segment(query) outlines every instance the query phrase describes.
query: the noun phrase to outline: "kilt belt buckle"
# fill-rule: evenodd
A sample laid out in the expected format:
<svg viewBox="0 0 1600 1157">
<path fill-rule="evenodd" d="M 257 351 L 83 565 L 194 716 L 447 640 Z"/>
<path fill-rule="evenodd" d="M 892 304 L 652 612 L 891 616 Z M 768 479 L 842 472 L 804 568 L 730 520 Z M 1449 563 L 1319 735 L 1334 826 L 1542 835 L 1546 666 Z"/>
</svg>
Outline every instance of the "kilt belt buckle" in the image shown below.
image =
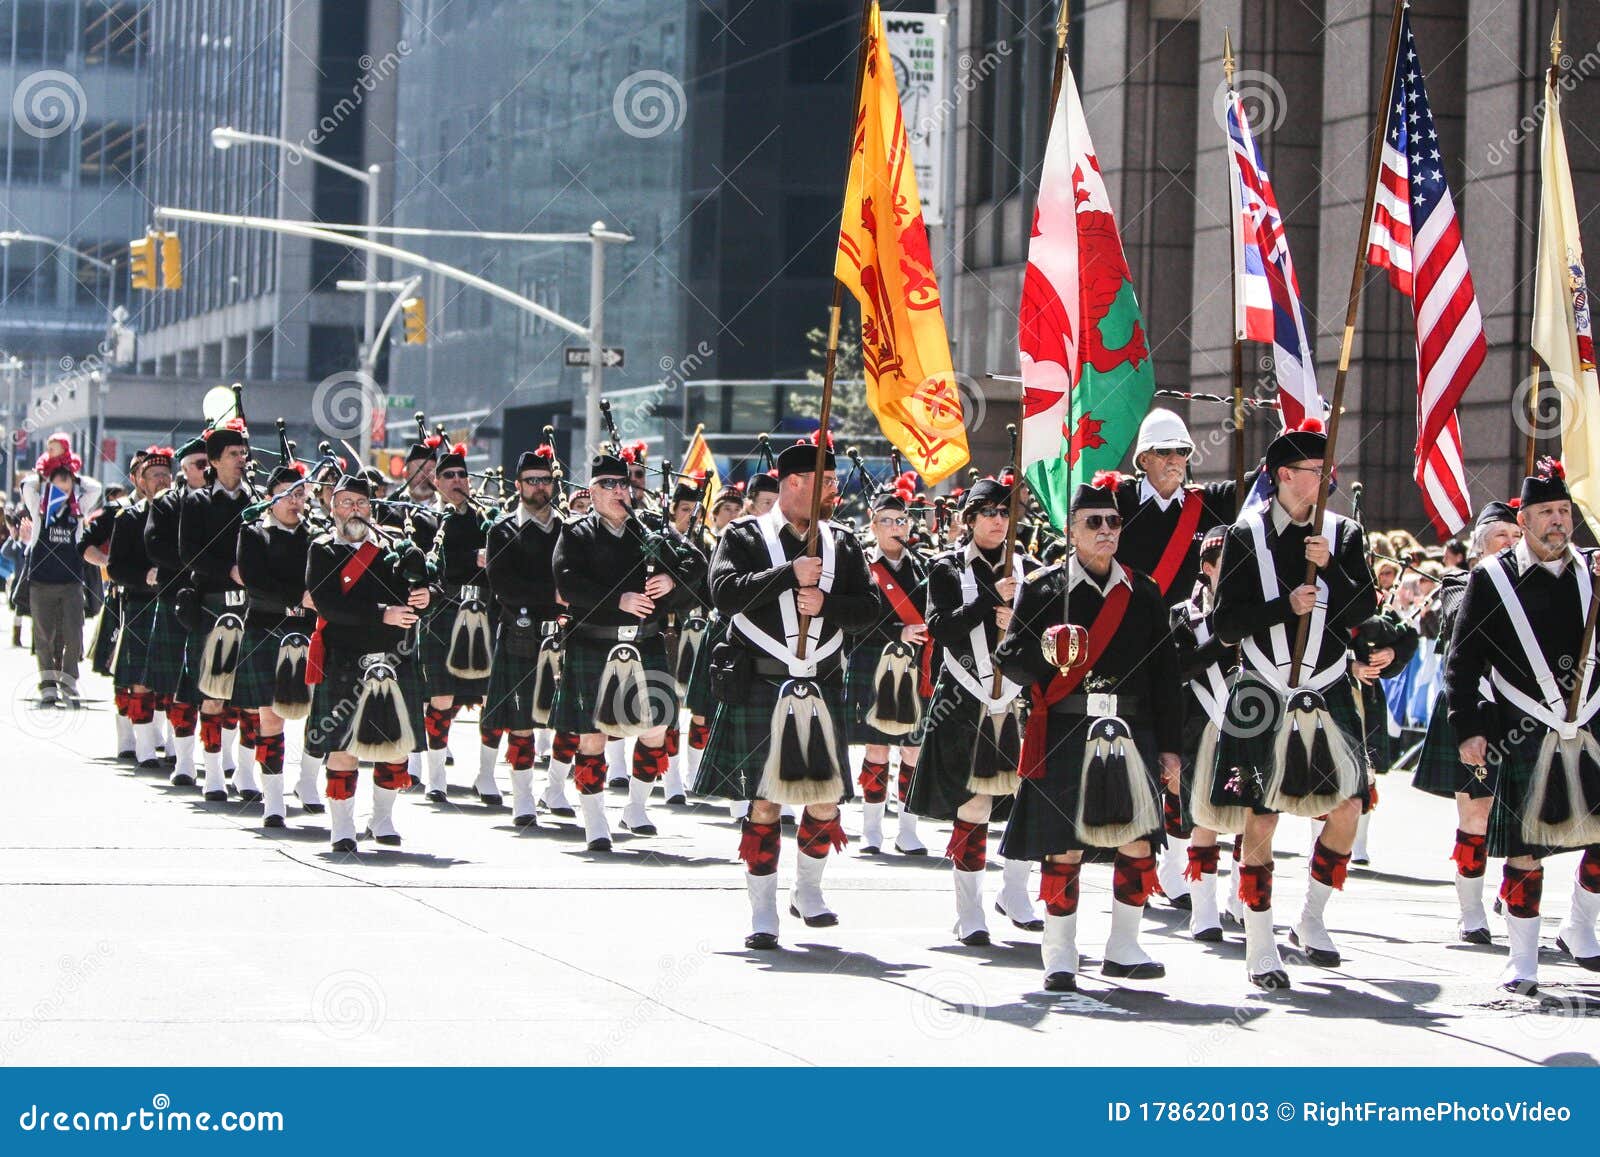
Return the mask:
<svg viewBox="0 0 1600 1157">
<path fill-rule="evenodd" d="M 636 625 L 625 625 L 617 628 L 617 640 L 620 642 L 634 642 L 638 637 L 640 628 Z"/>
<path fill-rule="evenodd" d="M 389 656 L 386 652 L 365 653 L 358 658 L 358 666 L 363 671 L 380 666 L 387 667 L 391 666 Z"/>
<path fill-rule="evenodd" d="M 480 588 L 476 585 L 463 585 L 458 588 L 456 597 L 458 601 L 463 603 L 481 601 L 480 594 Z"/>
<path fill-rule="evenodd" d="M 560 624 L 559 620 L 546 620 L 541 623 L 540 633 L 542 637 L 551 637 L 560 634 Z"/>
<path fill-rule="evenodd" d="M 248 595 L 246 591 L 242 590 L 230 590 L 223 593 L 224 605 L 228 607 L 241 607 L 246 605 L 248 601 Z"/>
<path fill-rule="evenodd" d="M 1092 692 L 1085 695 L 1086 704 L 1085 714 L 1098 718 L 1119 715 L 1118 695 L 1099 692 Z"/>
</svg>

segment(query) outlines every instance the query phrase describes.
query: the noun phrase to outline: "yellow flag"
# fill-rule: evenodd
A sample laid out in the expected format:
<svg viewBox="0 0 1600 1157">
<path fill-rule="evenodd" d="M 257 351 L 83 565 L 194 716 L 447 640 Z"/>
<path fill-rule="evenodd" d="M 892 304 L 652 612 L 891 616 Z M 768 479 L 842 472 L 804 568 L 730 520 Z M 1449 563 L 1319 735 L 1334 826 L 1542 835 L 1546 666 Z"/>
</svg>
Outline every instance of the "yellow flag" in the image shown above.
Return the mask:
<svg viewBox="0 0 1600 1157">
<path fill-rule="evenodd" d="M 873 2 L 849 175 L 834 274 L 858 300 L 862 315 L 861 345 L 869 405 L 885 434 L 929 484 L 937 483 L 969 462 L 965 427 L 910 149 L 878 4 Z"/>
<path fill-rule="evenodd" d="M 722 487 L 716 461 L 705 439 L 702 425 L 697 427 L 685 456 L 683 471 L 686 475 L 693 476 L 703 472 L 705 477 L 702 500 L 708 512 Z"/>
<path fill-rule="evenodd" d="M 1560 113 L 1558 86 L 1547 77 L 1545 118 L 1541 143 L 1542 185 L 1532 338 L 1532 346 L 1549 371 L 1553 383 L 1560 395 L 1562 411 L 1562 450 L 1568 487 L 1581 513 L 1594 533 L 1600 534 L 1600 384 L 1597 380 L 1591 321 L 1578 218 Z"/>
</svg>

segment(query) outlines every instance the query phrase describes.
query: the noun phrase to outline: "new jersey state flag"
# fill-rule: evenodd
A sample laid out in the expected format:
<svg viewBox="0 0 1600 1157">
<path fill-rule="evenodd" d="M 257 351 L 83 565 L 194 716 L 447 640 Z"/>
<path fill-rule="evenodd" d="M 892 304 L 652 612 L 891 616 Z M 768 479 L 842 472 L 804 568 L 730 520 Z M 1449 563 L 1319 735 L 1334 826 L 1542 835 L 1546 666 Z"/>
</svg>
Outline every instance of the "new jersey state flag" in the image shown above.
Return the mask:
<svg viewBox="0 0 1600 1157">
<path fill-rule="evenodd" d="M 858 300 L 862 316 L 861 350 L 869 405 L 883 432 L 931 486 L 967 464 L 969 457 L 960 393 L 955 378 L 915 172 L 878 4 L 873 2 L 858 109 L 834 275 Z"/>
</svg>

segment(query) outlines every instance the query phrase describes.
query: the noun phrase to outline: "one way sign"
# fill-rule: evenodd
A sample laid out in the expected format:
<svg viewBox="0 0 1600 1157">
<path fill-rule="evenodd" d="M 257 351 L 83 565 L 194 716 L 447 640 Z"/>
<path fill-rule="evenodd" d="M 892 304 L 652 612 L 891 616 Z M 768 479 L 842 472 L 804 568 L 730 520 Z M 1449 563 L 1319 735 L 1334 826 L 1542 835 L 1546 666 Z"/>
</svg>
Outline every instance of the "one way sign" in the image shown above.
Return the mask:
<svg viewBox="0 0 1600 1157">
<path fill-rule="evenodd" d="M 564 347 L 565 365 L 569 367 L 588 367 L 591 363 L 589 347 Z M 621 347 L 601 347 L 602 368 L 622 367 L 625 363 L 625 350 Z"/>
</svg>

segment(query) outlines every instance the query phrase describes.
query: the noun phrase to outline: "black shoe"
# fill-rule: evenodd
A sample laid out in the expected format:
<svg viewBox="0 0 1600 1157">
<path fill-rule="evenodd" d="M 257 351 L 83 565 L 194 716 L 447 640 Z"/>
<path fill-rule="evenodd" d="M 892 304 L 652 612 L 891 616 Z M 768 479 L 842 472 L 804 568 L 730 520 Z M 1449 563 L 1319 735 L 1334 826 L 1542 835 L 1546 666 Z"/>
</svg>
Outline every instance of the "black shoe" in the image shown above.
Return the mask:
<svg viewBox="0 0 1600 1157">
<path fill-rule="evenodd" d="M 747 949 L 760 951 L 775 950 L 780 946 L 776 934 L 761 932 L 749 934 L 745 939 L 744 944 Z"/>
<path fill-rule="evenodd" d="M 1076 974 L 1067 972 L 1056 972 L 1046 976 L 1044 984 L 1045 991 L 1052 992 L 1077 992 Z"/>
<path fill-rule="evenodd" d="M 1370 858 L 1364 858 L 1351 859 L 1351 866 L 1370 866 Z"/>
<path fill-rule="evenodd" d="M 483 805 L 487 807 L 498 807 L 502 806 L 503 798 L 500 794 L 490 794 L 476 793 L 478 798 Z"/>
<path fill-rule="evenodd" d="M 388 834 L 374 837 L 376 843 L 383 846 L 397 847 L 402 845 L 402 837 L 397 834 Z"/>
<path fill-rule="evenodd" d="M 574 809 L 569 807 L 551 808 L 550 813 L 553 817 L 567 818 L 576 818 L 576 813 Z"/>
<path fill-rule="evenodd" d="M 658 830 L 655 824 L 646 823 L 635 826 L 631 826 L 625 821 L 621 821 L 620 826 L 623 830 L 631 832 L 633 835 L 643 837 L 650 836 L 654 836 L 658 834 Z"/>
<path fill-rule="evenodd" d="M 136 752 L 132 750 L 125 750 L 117 753 L 117 762 L 135 764 L 139 763 Z M 143 764 L 138 765 L 143 766 Z"/>
<path fill-rule="evenodd" d="M 1224 935 L 1221 927 L 1203 929 L 1193 934 L 1193 939 L 1198 942 L 1207 943 L 1218 943 L 1223 941 Z"/>
<path fill-rule="evenodd" d="M 186 775 L 177 775 L 172 777 L 169 782 L 171 786 L 180 787 L 191 787 L 195 786 L 195 780 L 192 776 Z"/>
<path fill-rule="evenodd" d="M 356 839 L 351 838 L 347 838 L 332 843 L 331 850 L 335 853 L 354 853 L 358 851 Z"/>
<path fill-rule="evenodd" d="M 797 826 L 797 820 L 794 816 L 780 815 L 780 828 L 792 828 Z"/>
<path fill-rule="evenodd" d="M 162 768 L 163 764 L 159 759 L 147 759 L 137 763 L 138 770 L 158 770 Z"/>
<path fill-rule="evenodd" d="M 896 842 L 894 846 L 897 853 L 907 856 L 914 857 L 926 857 L 929 853 L 927 848 L 908 850 L 904 849 Z"/>
<path fill-rule="evenodd" d="M 878 855 L 881 849 L 875 845 L 869 845 L 858 848 L 858 854 L 863 855 Z"/>
<path fill-rule="evenodd" d="M 263 795 L 259 790 L 248 789 L 239 791 L 239 797 L 242 802 L 252 803 L 262 801 Z"/>
<path fill-rule="evenodd" d="M 801 918 L 807 927 L 815 928 L 832 927 L 839 923 L 837 915 L 829 910 L 814 916 L 803 917 L 796 906 L 791 903 L 789 911 L 793 917 Z"/>
<path fill-rule="evenodd" d="M 1243 928 L 1242 918 L 1225 909 L 1219 913 L 1219 918 L 1223 926 L 1228 927 Z"/>
<path fill-rule="evenodd" d="M 1578 957 L 1569 947 L 1563 938 L 1558 936 L 1556 942 L 1558 949 L 1564 952 L 1583 969 L 1593 972 L 1600 972 L 1600 956 Z"/>
<path fill-rule="evenodd" d="M 1127 965 L 1108 960 L 1102 964 L 1102 975 L 1113 978 L 1143 980 L 1158 979 L 1165 976 L 1165 966 L 1159 962 L 1150 961 Z"/>
<path fill-rule="evenodd" d="M 1493 903 L 1493 910 L 1496 915 L 1500 915 L 1503 914 L 1503 904 L 1501 899 L 1497 897 Z"/>
<path fill-rule="evenodd" d="M 1295 931 L 1291 930 L 1289 934 L 1289 942 L 1302 952 L 1313 965 L 1326 968 L 1338 967 L 1341 962 L 1340 952 L 1302 946 Z"/>
<path fill-rule="evenodd" d="M 447 751 L 445 762 L 446 767 L 453 767 L 455 763 L 453 755 Z"/>
<path fill-rule="evenodd" d="M 612 849 L 612 841 L 608 838 L 603 837 L 590 841 L 587 845 L 587 850 L 591 852 L 610 852 Z"/>
<path fill-rule="evenodd" d="M 668 806 L 686 806 L 688 802 L 685 795 L 681 794 L 677 794 L 670 797 L 665 801 Z"/>
<path fill-rule="evenodd" d="M 1167 897 L 1172 908 L 1187 911 L 1192 910 L 1192 898 L 1190 894 L 1186 893 L 1176 897 Z"/>
<path fill-rule="evenodd" d="M 323 814 L 325 811 L 325 805 L 319 803 L 303 804 L 301 806 L 303 811 L 308 814 Z"/>
<path fill-rule="evenodd" d="M 526 827 L 537 827 L 537 815 L 529 813 L 513 817 L 514 826 L 521 828 Z"/>
<path fill-rule="evenodd" d="M 229 798 L 228 792 L 224 790 L 217 790 L 213 791 L 206 791 L 203 799 L 207 802 L 228 802 Z"/>
<path fill-rule="evenodd" d="M 1499 987 L 1510 994 L 1528 997 L 1537 996 L 1539 991 L 1537 983 L 1533 981 L 1520 979 L 1502 983 Z"/>
<path fill-rule="evenodd" d="M 994 910 L 1011 921 L 1015 927 L 1021 930 L 1031 932 L 1042 932 L 1045 926 L 1043 919 L 1035 919 L 1027 921 L 1020 921 L 1010 917 L 997 901 L 994 905 Z"/>
<path fill-rule="evenodd" d="M 275 814 L 265 816 L 263 822 L 263 828 L 284 828 L 286 825 L 284 817 Z"/>
<path fill-rule="evenodd" d="M 176 767 L 177 758 L 175 754 L 167 754 L 162 756 L 160 761 L 165 767 Z"/>
<path fill-rule="evenodd" d="M 426 793 L 426 800 L 431 803 L 440 804 L 448 802 L 447 794 L 441 790 L 433 790 Z"/>
<path fill-rule="evenodd" d="M 1460 935 L 1460 940 L 1465 943 L 1480 945 L 1493 945 L 1492 935 L 1489 929 L 1485 928 L 1464 930 Z"/>
<path fill-rule="evenodd" d="M 629 781 L 626 777 L 619 777 L 608 780 L 607 786 L 610 790 L 627 792 Z"/>
<path fill-rule="evenodd" d="M 1249 979 L 1252 984 L 1267 991 L 1289 990 L 1292 986 L 1288 974 L 1281 970 L 1272 970 L 1261 974 L 1250 974 Z"/>
<path fill-rule="evenodd" d="M 988 930 L 978 930 L 964 937 L 958 937 L 959 943 L 965 946 L 972 947 L 991 946 L 991 938 Z"/>
</svg>

